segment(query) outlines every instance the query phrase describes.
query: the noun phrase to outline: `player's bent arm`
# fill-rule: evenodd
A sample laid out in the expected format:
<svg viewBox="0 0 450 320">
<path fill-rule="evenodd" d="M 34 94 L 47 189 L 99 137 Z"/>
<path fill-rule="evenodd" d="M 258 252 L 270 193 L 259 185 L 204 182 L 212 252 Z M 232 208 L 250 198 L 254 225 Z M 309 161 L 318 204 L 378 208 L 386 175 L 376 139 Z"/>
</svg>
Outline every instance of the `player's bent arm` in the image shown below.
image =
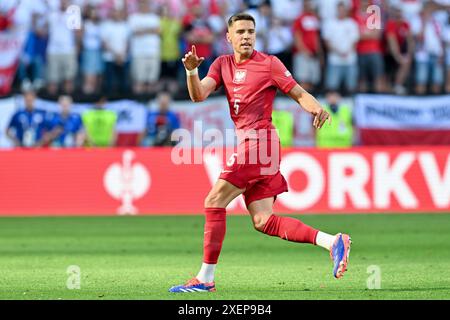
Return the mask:
<svg viewBox="0 0 450 320">
<path fill-rule="evenodd" d="M 322 108 L 319 102 L 310 94 L 305 90 L 298 84 L 296 84 L 288 93 L 289 96 L 298 103 L 299 103 L 302 108 L 306 111 L 312 114 L 316 114 L 322 110 Z"/>
<path fill-rule="evenodd" d="M 287 94 L 298 103 L 299 103 L 302 108 L 314 116 L 313 125 L 315 129 L 320 129 L 327 120 L 331 123 L 331 117 L 329 113 L 321 107 L 320 103 L 310 94 L 305 90 L 297 83 Z"/>
<path fill-rule="evenodd" d="M 204 78 L 200 81 L 198 74 L 194 75 L 187 76 L 187 84 L 190 97 L 193 102 L 199 102 L 203 101 L 215 90 L 216 86 L 216 81 L 208 76 Z"/>
</svg>

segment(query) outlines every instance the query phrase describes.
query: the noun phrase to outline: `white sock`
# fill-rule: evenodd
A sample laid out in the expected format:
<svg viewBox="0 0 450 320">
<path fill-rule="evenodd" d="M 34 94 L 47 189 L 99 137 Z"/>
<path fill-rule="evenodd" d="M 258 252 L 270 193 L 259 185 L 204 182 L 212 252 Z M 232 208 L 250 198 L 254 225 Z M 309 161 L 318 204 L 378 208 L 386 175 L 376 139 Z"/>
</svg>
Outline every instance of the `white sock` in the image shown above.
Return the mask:
<svg viewBox="0 0 450 320">
<path fill-rule="evenodd" d="M 214 276 L 216 265 L 217 264 L 210 264 L 202 263 L 201 269 L 200 270 L 196 278 L 200 281 L 205 283 L 209 283 L 214 281 Z"/>
<path fill-rule="evenodd" d="M 316 238 L 316 245 L 320 246 L 330 251 L 332 246 L 335 240 L 336 236 L 337 235 L 332 235 L 319 231 Z"/>
</svg>

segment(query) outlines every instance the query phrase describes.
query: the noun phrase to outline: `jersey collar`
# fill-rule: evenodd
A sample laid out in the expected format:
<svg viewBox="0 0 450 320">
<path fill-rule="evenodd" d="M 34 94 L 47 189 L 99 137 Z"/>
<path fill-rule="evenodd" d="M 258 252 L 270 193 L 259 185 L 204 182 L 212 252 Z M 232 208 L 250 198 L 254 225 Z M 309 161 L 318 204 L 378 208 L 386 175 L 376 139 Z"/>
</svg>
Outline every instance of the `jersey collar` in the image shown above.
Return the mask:
<svg viewBox="0 0 450 320">
<path fill-rule="evenodd" d="M 246 64 L 252 60 L 253 58 L 257 53 L 258 52 L 254 49 L 251 55 L 248 59 L 241 63 L 236 62 L 236 60 L 234 55 L 233 53 L 233 57 L 234 63 L 238 66 L 242 66 Z"/>
</svg>

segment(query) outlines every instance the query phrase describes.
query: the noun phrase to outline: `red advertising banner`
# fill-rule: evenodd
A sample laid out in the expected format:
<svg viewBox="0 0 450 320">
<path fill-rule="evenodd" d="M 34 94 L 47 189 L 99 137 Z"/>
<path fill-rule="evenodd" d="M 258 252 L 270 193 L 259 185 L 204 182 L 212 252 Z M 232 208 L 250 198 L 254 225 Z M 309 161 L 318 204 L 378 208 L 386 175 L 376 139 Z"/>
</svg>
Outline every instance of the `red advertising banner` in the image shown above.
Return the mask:
<svg viewBox="0 0 450 320">
<path fill-rule="evenodd" d="M 205 154 L 202 158 L 202 151 L 198 149 L 191 151 L 200 164 L 175 164 L 172 155 L 173 149 L 168 148 L 138 149 L 119 149 L 91 149 L 53 150 L 49 149 L 0 151 L 0 215 L 105 215 L 128 214 L 203 214 L 203 200 L 219 175 L 222 161 L 217 156 Z M 356 148 L 344 150 L 291 149 L 282 151 L 281 171 L 288 182 L 290 191 L 279 196 L 275 205 L 276 212 L 285 213 L 362 213 L 385 212 L 450 212 L 450 147 L 421 147 L 417 148 Z M 228 212 L 245 213 L 245 203 L 239 197 L 228 206 Z"/>
</svg>

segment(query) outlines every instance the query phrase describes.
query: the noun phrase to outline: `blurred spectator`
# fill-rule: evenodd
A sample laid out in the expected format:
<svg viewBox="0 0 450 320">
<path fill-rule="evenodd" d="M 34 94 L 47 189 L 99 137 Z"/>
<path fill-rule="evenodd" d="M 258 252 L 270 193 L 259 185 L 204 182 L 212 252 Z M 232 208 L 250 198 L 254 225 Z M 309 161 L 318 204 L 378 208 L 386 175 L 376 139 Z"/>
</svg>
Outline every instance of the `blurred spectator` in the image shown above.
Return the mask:
<svg viewBox="0 0 450 320">
<path fill-rule="evenodd" d="M 450 14 L 447 20 L 447 21 L 447 22 L 444 28 L 444 36 L 446 51 L 446 82 L 445 89 L 446 93 L 450 93 Z"/>
<path fill-rule="evenodd" d="M 268 30 L 268 34 L 270 35 L 270 41 L 268 41 L 267 49 L 267 53 L 276 56 L 281 60 L 288 70 L 292 70 L 292 51 L 293 37 L 290 26 L 283 25 L 281 20 L 278 18 L 272 17 L 270 26 Z"/>
<path fill-rule="evenodd" d="M 353 119 L 351 107 L 342 102 L 342 98 L 337 91 L 329 91 L 326 95 L 326 102 L 322 107 L 331 114 L 332 120 L 331 124 L 326 123 L 321 129 L 316 132 L 316 146 L 319 148 L 342 148 L 351 147 L 353 143 Z"/>
<path fill-rule="evenodd" d="M 445 71 L 444 72 L 446 80 L 445 81 L 445 92 L 450 94 L 450 0 L 434 0 L 436 10 L 435 10 L 433 15 L 436 20 L 442 28 L 443 32 L 443 38 L 445 54 L 444 60 L 444 67 Z"/>
<path fill-rule="evenodd" d="M 92 6 L 87 6 L 85 19 L 83 24 L 82 51 L 81 64 L 82 62 L 82 71 L 84 78 L 82 91 L 86 94 L 91 94 L 97 91 L 99 82 L 104 69 L 102 54 L 102 46 L 100 20 L 96 7 Z"/>
<path fill-rule="evenodd" d="M 46 111 L 35 108 L 36 95 L 34 91 L 28 90 L 23 94 L 24 104 L 24 109 L 20 108 L 12 117 L 8 126 L 6 134 L 12 141 L 15 146 L 20 147 L 40 147 L 47 142 L 43 140 L 47 127 Z"/>
<path fill-rule="evenodd" d="M 356 46 L 359 39 L 359 31 L 357 23 L 349 17 L 348 9 L 344 2 L 338 3 L 338 18 L 325 22 L 323 30 L 323 37 L 328 50 L 328 58 L 326 70 L 326 86 L 328 90 L 339 90 L 344 81 L 347 93 L 351 93 L 355 92 L 357 84 L 358 72 Z"/>
<path fill-rule="evenodd" d="M 423 7 L 425 0 L 391 0 L 391 6 L 395 6 L 401 9 L 403 18 L 408 21 L 418 18 Z"/>
<path fill-rule="evenodd" d="M 407 89 L 405 87 L 405 82 L 410 73 L 414 51 L 414 42 L 411 30 L 408 22 L 402 18 L 402 13 L 400 9 L 394 6 L 391 11 L 391 18 L 387 21 L 385 29 L 385 35 L 387 43 L 386 70 L 393 76 L 394 80 L 393 92 L 396 94 L 403 95 L 407 93 Z"/>
<path fill-rule="evenodd" d="M 243 4 L 245 8 L 245 10 L 257 9 L 260 5 L 268 1 L 269 0 L 243 0 Z"/>
<path fill-rule="evenodd" d="M 293 71 L 295 79 L 300 82 L 305 89 L 305 90 L 309 91 L 320 82 L 321 72 L 321 68 L 320 64 L 323 59 L 322 49 L 320 41 L 320 22 L 317 15 L 314 10 L 313 0 L 304 0 L 303 5 L 303 12 L 296 20 L 293 25 L 294 43 Z"/>
<path fill-rule="evenodd" d="M 61 0 L 59 10 L 53 11 L 49 14 L 49 36 L 47 49 L 48 73 L 48 92 L 53 95 L 57 93 L 59 85 L 63 84 L 63 90 L 67 93 L 71 93 L 74 88 L 74 79 L 77 73 L 78 68 L 76 34 L 74 29 L 68 28 L 68 23 L 69 15 L 65 12 L 70 4 L 70 0 Z"/>
<path fill-rule="evenodd" d="M 178 87 L 177 76 L 178 72 L 180 55 L 179 43 L 179 39 L 182 29 L 181 22 L 170 13 L 168 5 L 164 5 L 161 9 L 161 58 L 162 62 L 161 69 L 161 83 L 166 86 L 169 91 L 173 94 L 177 93 Z"/>
<path fill-rule="evenodd" d="M 412 30 L 416 40 L 415 60 L 416 62 L 416 94 L 425 94 L 428 86 L 431 82 L 431 91 L 435 94 L 439 94 L 444 81 L 444 55 L 443 32 L 442 27 L 437 21 L 433 15 L 435 5 L 431 2 L 426 2 L 420 16 L 412 20 Z"/>
<path fill-rule="evenodd" d="M 391 6 L 390 1 L 392 0 L 370 0 L 369 4 L 377 6 L 380 10 L 382 27 L 384 27 L 387 20 L 388 20 L 390 12 Z M 353 3 L 353 7 L 356 13 L 356 7 Z M 371 8 L 370 12 L 374 12 L 372 8 Z M 352 0 L 355 1 L 361 1 L 359 0 Z"/>
<path fill-rule="evenodd" d="M 228 30 L 228 27 L 226 22 L 228 17 L 228 12 L 227 14 L 228 6 L 226 5 L 226 1 L 220 0 L 223 2 L 219 3 L 216 0 L 211 1 L 216 4 L 211 8 L 211 13 L 208 18 L 208 22 L 214 35 L 215 40 L 213 46 L 214 56 L 226 55 L 232 53 L 231 47 L 226 38 L 226 34 Z"/>
<path fill-rule="evenodd" d="M 12 27 L 13 25 L 13 16 L 16 10 L 16 6 L 9 6 L 9 4 L 7 4 L 3 6 L 0 4 L 0 32 L 8 29 Z"/>
<path fill-rule="evenodd" d="M 47 27 L 48 29 L 46 16 L 45 12 L 34 12 L 32 15 L 32 22 L 31 29 L 28 35 L 23 53 L 21 56 L 18 71 L 18 78 L 21 83 L 23 89 L 31 86 L 37 91 L 43 87 L 45 82 L 45 71 L 46 55 L 48 38 Z"/>
<path fill-rule="evenodd" d="M 325 23 L 328 21 L 333 20 L 338 18 L 338 3 L 342 3 L 350 10 L 352 6 L 352 1 L 350 0 L 314 0 L 317 4 L 318 14 L 323 23 Z"/>
<path fill-rule="evenodd" d="M 137 0 L 99 0 L 98 7 L 99 11 L 99 15 L 103 21 L 104 20 L 112 16 L 113 11 L 117 10 L 126 13 L 131 14 L 136 12 L 138 7 Z M 148 0 L 151 1 L 153 0 Z"/>
<path fill-rule="evenodd" d="M 291 26 L 295 19 L 302 14 L 303 2 L 305 0 L 270 0 L 270 3 L 273 16 L 281 20 L 282 24 Z"/>
<path fill-rule="evenodd" d="M 194 44 L 196 47 L 198 57 L 204 57 L 205 59 L 198 69 L 200 78 L 205 77 L 213 60 L 213 48 L 214 36 L 210 26 L 204 16 L 204 8 L 199 2 L 190 7 L 190 12 L 184 17 L 183 22 L 185 34 L 185 38 L 187 43 L 187 52 Z"/>
<path fill-rule="evenodd" d="M 116 137 L 115 129 L 117 121 L 117 114 L 113 111 L 105 109 L 106 102 L 106 98 L 101 98 L 94 106 L 94 108 L 87 111 L 82 114 L 82 120 L 86 133 L 86 138 L 88 146 L 101 147 L 110 147 L 115 145 Z"/>
<path fill-rule="evenodd" d="M 46 135 L 46 140 L 54 147 L 65 147 L 63 148 L 79 147 L 84 144 L 85 134 L 83 129 L 81 117 L 76 113 L 71 112 L 72 102 L 73 102 L 71 96 L 59 96 L 58 102 L 60 109 L 60 113 L 55 113 L 49 122 L 48 126 L 50 131 Z"/>
<path fill-rule="evenodd" d="M 111 12 L 111 18 L 101 23 L 101 35 L 103 51 L 103 58 L 105 63 L 104 86 L 104 91 L 107 95 L 118 91 L 122 93 L 126 92 L 128 88 L 128 54 L 129 30 L 128 25 L 125 19 L 125 11 L 114 9 Z M 114 41 L 111 41 L 112 34 Z"/>
<path fill-rule="evenodd" d="M 447 25 L 450 14 L 450 0 L 433 0 L 435 7 L 434 16 L 440 25 L 444 26 Z"/>
<path fill-rule="evenodd" d="M 244 0 L 215 0 L 222 8 L 223 9 L 222 14 L 223 12 L 222 17 L 223 17 L 225 21 L 227 21 L 229 17 L 235 13 L 244 11 L 248 8 L 247 7 L 244 2 Z"/>
<path fill-rule="evenodd" d="M 267 52 L 268 38 L 269 37 L 268 32 L 270 27 L 271 19 L 271 10 L 269 1 L 264 1 L 256 8 L 247 10 L 247 14 L 248 13 L 253 16 L 255 20 L 256 30 L 256 37 L 255 50 L 262 52 Z"/>
<path fill-rule="evenodd" d="M 155 112 L 149 112 L 145 131 L 141 135 L 140 140 L 142 146 L 173 146 L 175 143 L 171 141 L 171 136 L 172 132 L 180 127 L 178 115 L 170 110 L 171 98 L 170 94 L 166 92 L 161 92 L 157 98 L 159 110 Z"/>
<path fill-rule="evenodd" d="M 369 5 L 369 0 L 360 0 L 359 9 L 355 16 L 355 19 L 359 25 L 360 39 L 357 45 L 359 72 L 359 91 L 361 92 L 374 91 L 380 94 L 383 90 L 384 70 L 383 49 L 381 23 L 381 17 L 374 17 L 379 20 L 380 26 L 379 28 L 369 25 L 369 19 L 374 21 L 373 13 L 367 13 L 367 9 Z"/>
<path fill-rule="evenodd" d="M 128 21 L 131 34 L 131 67 L 133 83 L 133 90 L 135 94 L 152 93 L 156 92 L 157 81 L 160 75 L 161 61 L 161 41 L 160 34 L 161 30 L 160 20 L 159 16 L 152 12 L 148 0 L 139 0 L 138 5 L 138 12 L 130 15 Z"/>
<path fill-rule="evenodd" d="M 164 6 L 165 7 L 166 7 L 170 15 L 174 18 L 180 21 L 185 13 L 186 7 L 185 0 L 153 0 L 152 2 L 156 8 L 153 8 L 160 12 Z"/>
</svg>

